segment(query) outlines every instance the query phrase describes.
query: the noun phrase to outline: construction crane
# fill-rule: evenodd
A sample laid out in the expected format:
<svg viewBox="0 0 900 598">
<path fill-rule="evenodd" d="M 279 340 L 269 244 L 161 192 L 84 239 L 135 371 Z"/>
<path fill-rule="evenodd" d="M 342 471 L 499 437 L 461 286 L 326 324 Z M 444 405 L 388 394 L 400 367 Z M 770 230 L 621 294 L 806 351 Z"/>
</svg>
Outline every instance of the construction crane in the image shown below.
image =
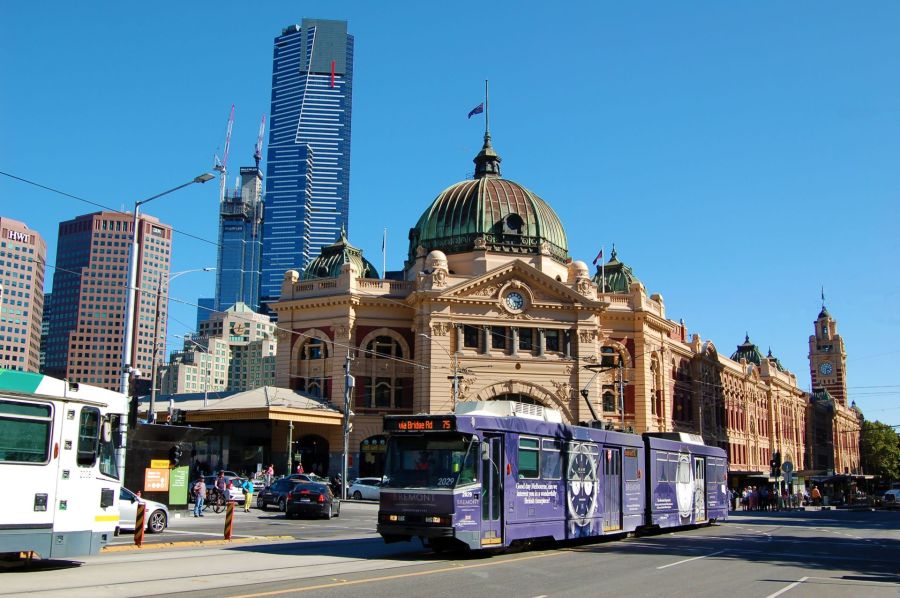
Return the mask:
<svg viewBox="0 0 900 598">
<path fill-rule="evenodd" d="M 257 142 L 255 147 L 254 156 L 257 170 L 260 164 L 262 147 L 263 143 L 263 138 L 265 130 L 266 119 L 265 115 L 263 115 L 259 129 Z"/>
<path fill-rule="evenodd" d="M 215 163 L 214 168 L 220 175 L 220 203 L 224 203 L 225 195 L 227 168 L 227 163 L 230 147 L 230 143 L 234 120 L 235 107 L 233 103 L 231 108 L 227 126 L 223 156 L 221 161 L 217 154 L 215 157 Z"/>
</svg>

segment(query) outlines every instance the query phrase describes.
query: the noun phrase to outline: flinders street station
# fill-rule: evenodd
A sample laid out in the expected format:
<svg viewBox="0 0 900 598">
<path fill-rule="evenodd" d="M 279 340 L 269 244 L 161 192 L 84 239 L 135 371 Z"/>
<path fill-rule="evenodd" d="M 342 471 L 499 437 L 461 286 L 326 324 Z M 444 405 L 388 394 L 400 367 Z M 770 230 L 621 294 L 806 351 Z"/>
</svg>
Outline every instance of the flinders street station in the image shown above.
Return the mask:
<svg viewBox="0 0 900 598">
<path fill-rule="evenodd" d="M 402 271 L 382 276 L 345 235 L 310 262 L 302 274 L 294 269 L 285 273 L 280 300 L 272 305 L 279 323 L 276 386 L 321 399 L 338 410 L 343 409 L 346 365 L 355 383 L 352 388 L 351 475 L 381 475 L 383 456 L 382 415 L 451 412 L 458 402 L 503 399 L 559 410 L 567 422 L 601 420 L 609 427 L 646 431 L 689 432 L 728 451 L 733 480 L 768 477 L 770 460 L 776 451 L 805 475 L 860 473 L 859 436 L 863 415 L 847 401 L 844 345 L 833 318 L 825 308 L 810 321 L 809 354 L 812 394 L 804 391 L 808 381 L 785 369 L 771 351 L 765 356 L 749 338 L 719 346 L 667 315 L 662 295 L 652 293 L 615 251 L 594 271 L 568 251 L 566 231 L 550 204 L 518 183 L 501 177 L 501 162 L 488 132 L 475 159 L 475 178 L 455 183 L 439 193 L 410 229 L 408 254 Z M 317 438 L 318 456 L 305 452 L 306 468 L 335 471 L 341 453 L 342 427 L 312 423 L 300 425 L 300 434 Z M 272 429 L 272 454 L 286 454 L 292 436 L 278 434 Z"/>
</svg>

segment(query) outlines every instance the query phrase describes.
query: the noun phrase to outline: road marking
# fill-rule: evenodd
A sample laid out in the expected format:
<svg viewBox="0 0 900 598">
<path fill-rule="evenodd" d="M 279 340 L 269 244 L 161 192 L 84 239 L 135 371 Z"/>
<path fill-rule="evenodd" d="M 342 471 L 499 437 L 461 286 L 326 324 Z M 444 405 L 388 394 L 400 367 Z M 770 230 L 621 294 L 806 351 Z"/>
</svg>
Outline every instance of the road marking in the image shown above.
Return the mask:
<svg viewBox="0 0 900 598">
<path fill-rule="evenodd" d="M 721 550 L 709 554 L 682 560 L 680 561 L 657 567 L 658 570 L 663 569 L 685 563 L 721 554 L 725 550 Z"/>
<path fill-rule="evenodd" d="M 458 571 L 466 569 L 475 569 L 542 558 L 550 556 L 559 556 L 561 551 L 553 551 L 515 558 L 460 566 L 449 566 L 438 569 L 376 577 L 322 584 L 312 586 L 291 588 L 279 590 L 234 596 L 231 598 L 254 598 L 304 592 L 325 589 L 378 582 Z"/>
<path fill-rule="evenodd" d="M 766 598 L 774 598 L 784 593 L 805 582 L 810 577 L 805 576 L 778 591 L 767 596 Z"/>
</svg>

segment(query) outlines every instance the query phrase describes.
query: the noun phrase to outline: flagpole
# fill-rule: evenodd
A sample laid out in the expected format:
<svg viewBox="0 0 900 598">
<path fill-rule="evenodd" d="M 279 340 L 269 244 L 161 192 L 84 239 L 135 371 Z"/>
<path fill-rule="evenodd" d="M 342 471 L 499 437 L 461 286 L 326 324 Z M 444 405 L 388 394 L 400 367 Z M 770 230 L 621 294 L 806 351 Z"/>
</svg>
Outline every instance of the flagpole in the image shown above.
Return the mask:
<svg viewBox="0 0 900 598">
<path fill-rule="evenodd" d="M 489 133 L 489 88 L 488 81 L 486 78 L 485 83 L 485 134 L 488 135 Z"/>
<path fill-rule="evenodd" d="M 385 226 L 383 234 L 383 239 L 382 248 L 383 258 L 382 279 L 386 279 L 386 239 L 387 229 Z"/>
<path fill-rule="evenodd" d="M 605 260 L 603 254 L 604 248 L 605 247 L 601 246 L 601 272 L 602 288 L 601 292 L 604 293 L 606 292 L 605 265 Z"/>
</svg>

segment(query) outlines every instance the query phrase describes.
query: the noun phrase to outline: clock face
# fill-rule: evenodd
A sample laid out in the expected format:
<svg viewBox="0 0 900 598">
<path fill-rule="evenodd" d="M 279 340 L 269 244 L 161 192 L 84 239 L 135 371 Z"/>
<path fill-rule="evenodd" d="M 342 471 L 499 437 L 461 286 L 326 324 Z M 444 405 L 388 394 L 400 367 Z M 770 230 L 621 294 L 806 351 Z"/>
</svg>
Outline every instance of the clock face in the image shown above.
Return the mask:
<svg viewBox="0 0 900 598">
<path fill-rule="evenodd" d="M 821 374 L 826 376 L 831 375 L 833 371 L 833 365 L 829 362 L 825 362 L 820 365 L 819 370 Z"/>
<path fill-rule="evenodd" d="M 506 306 L 511 310 L 523 310 L 525 302 L 524 298 L 522 294 L 518 292 L 511 292 L 506 295 L 505 300 Z"/>
<path fill-rule="evenodd" d="M 245 332 L 245 327 L 243 323 L 238 322 L 233 325 L 233 333 L 237 335 L 241 335 Z"/>
</svg>

